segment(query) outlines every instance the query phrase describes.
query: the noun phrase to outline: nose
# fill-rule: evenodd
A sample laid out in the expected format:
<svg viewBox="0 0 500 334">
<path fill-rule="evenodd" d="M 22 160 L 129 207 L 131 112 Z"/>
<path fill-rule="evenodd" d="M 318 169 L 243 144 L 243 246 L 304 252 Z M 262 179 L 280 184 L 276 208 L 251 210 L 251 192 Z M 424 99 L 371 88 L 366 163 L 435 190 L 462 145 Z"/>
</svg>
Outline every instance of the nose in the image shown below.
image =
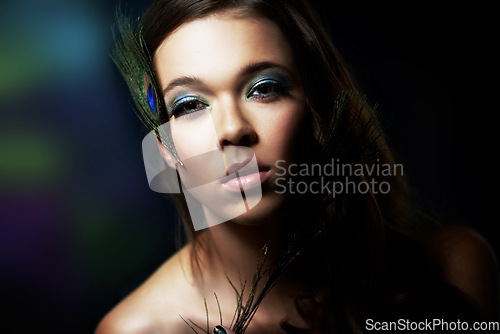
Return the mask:
<svg viewBox="0 0 500 334">
<path fill-rule="evenodd" d="M 257 134 L 253 126 L 245 113 L 235 99 L 225 99 L 225 101 L 221 102 L 216 110 L 213 111 L 213 117 L 220 147 L 231 145 L 245 146 L 249 146 L 256 141 Z"/>
</svg>

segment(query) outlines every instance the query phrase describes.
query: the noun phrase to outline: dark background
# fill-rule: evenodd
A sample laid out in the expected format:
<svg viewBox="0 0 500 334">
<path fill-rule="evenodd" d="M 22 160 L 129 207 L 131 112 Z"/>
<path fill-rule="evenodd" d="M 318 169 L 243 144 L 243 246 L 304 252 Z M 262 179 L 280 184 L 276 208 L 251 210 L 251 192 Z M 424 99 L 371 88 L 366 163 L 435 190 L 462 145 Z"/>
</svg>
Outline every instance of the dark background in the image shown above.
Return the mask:
<svg viewBox="0 0 500 334">
<path fill-rule="evenodd" d="M 2 1 L 0 8 L 0 279 L 3 308 L 0 330 L 4 333 L 18 333 L 30 331 L 54 333 L 91 333 L 99 320 L 109 309 L 147 277 L 174 251 L 175 220 L 173 207 L 163 197 L 149 190 L 142 161 L 141 142 L 145 133 L 133 112 L 126 88 L 108 57 L 112 42 L 111 27 L 116 1 L 44 1 Z M 336 44 L 353 70 L 371 102 L 379 104 L 383 123 L 408 176 L 426 206 L 443 220 L 473 226 L 486 237 L 498 255 L 499 248 L 497 208 L 498 196 L 496 154 L 497 74 L 493 54 L 497 38 L 490 15 L 492 8 L 442 8 L 409 6 L 368 8 L 355 3 L 345 7 L 314 1 Z M 140 13 L 148 2 L 126 1 L 129 11 Z"/>
</svg>

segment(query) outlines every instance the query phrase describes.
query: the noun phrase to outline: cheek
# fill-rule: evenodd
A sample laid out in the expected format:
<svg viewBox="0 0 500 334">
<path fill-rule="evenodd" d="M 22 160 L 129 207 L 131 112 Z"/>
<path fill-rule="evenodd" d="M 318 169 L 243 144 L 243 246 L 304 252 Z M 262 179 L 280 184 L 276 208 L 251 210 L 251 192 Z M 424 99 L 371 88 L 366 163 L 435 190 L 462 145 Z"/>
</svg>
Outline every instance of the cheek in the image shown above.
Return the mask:
<svg viewBox="0 0 500 334">
<path fill-rule="evenodd" d="M 188 119 L 186 116 L 179 119 L 173 119 L 169 122 L 172 135 L 173 142 L 180 159 L 185 160 L 217 149 L 217 138 L 213 122 L 209 114 L 199 114 L 193 119 Z"/>
<path fill-rule="evenodd" d="M 274 110 L 261 119 L 263 126 L 263 130 L 261 134 L 266 143 L 267 149 L 274 154 L 276 159 L 281 159 L 286 158 L 291 159 L 294 154 L 296 144 L 300 137 L 304 122 L 305 116 L 304 108 L 302 104 L 291 103 L 287 103 Z"/>
</svg>

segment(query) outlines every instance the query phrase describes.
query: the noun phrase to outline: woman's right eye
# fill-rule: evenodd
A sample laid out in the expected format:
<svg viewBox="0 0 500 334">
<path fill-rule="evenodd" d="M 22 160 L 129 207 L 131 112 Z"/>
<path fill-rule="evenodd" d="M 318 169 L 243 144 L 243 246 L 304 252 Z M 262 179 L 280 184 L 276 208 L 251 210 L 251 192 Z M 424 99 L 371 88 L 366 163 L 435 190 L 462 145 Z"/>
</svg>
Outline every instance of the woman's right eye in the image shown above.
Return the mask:
<svg viewBox="0 0 500 334">
<path fill-rule="evenodd" d="M 200 98 L 195 96 L 190 96 L 186 97 L 180 98 L 173 102 L 170 112 L 171 117 L 180 117 L 188 115 L 197 111 L 203 110 L 208 108 L 209 106 L 207 102 Z"/>
</svg>

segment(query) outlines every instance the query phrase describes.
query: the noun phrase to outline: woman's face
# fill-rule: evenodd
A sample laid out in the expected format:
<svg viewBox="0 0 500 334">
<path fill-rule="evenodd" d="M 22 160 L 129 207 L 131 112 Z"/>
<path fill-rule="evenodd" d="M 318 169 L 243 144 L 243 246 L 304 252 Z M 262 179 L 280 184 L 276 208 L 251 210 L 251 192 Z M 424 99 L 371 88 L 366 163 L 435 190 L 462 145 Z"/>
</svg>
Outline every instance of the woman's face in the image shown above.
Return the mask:
<svg viewBox="0 0 500 334">
<path fill-rule="evenodd" d="M 179 158 L 186 165 L 178 169 L 186 188 L 193 188 L 191 195 L 223 216 L 232 217 L 241 207 L 242 190 L 245 190 L 243 199 L 251 204 L 252 196 L 256 196 L 256 201 L 233 220 L 245 224 L 257 224 L 274 212 L 284 203 L 286 196 L 276 193 L 276 161 L 285 160 L 278 165 L 283 166 L 293 161 L 297 151 L 297 145 L 305 115 L 305 98 L 291 48 L 277 25 L 263 18 L 243 16 L 228 12 L 213 15 L 184 24 L 167 37 L 156 51 L 154 59 L 165 103 L 171 117 L 168 123 Z M 262 189 L 254 192 L 250 189 Z"/>
</svg>

